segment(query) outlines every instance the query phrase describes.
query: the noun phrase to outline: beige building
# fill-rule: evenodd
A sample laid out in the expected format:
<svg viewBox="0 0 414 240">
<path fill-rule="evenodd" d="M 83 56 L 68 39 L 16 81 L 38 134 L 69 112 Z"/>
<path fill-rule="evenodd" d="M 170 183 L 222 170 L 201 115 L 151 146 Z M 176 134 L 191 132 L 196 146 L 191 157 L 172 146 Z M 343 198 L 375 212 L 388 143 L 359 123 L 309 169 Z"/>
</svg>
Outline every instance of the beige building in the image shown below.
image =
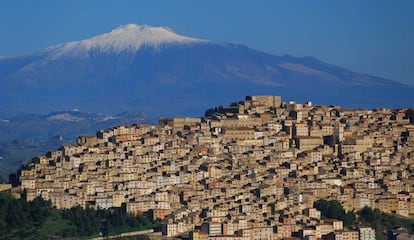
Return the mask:
<svg viewBox="0 0 414 240">
<path fill-rule="evenodd" d="M 301 151 L 313 150 L 313 149 L 322 145 L 323 145 L 323 138 L 321 137 L 302 136 L 301 136 L 299 136 L 295 138 L 295 143 L 297 148 Z"/>
<path fill-rule="evenodd" d="M 241 229 L 241 234 L 244 238 L 252 240 L 256 240 L 273 239 L 274 235 L 273 234 L 273 228 L 271 227 L 259 227 L 255 228 Z"/>
<path fill-rule="evenodd" d="M 240 127 L 238 128 L 226 128 L 224 131 L 224 136 L 226 139 L 233 140 L 242 140 L 255 139 L 255 130 L 251 128 L 244 127 Z"/>
<path fill-rule="evenodd" d="M 359 230 L 359 240 L 375 240 L 376 238 L 376 234 L 374 229 L 370 227 L 360 227 Z"/>
<path fill-rule="evenodd" d="M 258 102 L 259 104 L 260 105 L 273 108 L 279 108 L 281 105 L 282 101 L 281 96 L 247 96 L 246 99 L 254 102 Z"/>
<path fill-rule="evenodd" d="M 178 128 L 180 129 L 187 125 L 188 126 L 190 126 L 201 122 L 201 119 L 199 118 L 182 117 L 180 118 L 160 118 L 159 123 L 159 125 L 164 126 L 166 125 L 174 128 Z"/>
</svg>

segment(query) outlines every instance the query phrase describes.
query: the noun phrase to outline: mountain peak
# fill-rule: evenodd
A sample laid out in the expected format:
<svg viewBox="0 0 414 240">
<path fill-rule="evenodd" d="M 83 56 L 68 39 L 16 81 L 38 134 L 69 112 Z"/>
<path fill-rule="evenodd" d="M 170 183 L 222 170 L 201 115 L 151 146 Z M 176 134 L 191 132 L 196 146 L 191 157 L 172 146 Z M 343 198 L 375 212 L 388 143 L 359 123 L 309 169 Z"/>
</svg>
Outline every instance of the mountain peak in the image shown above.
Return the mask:
<svg viewBox="0 0 414 240">
<path fill-rule="evenodd" d="M 145 24 L 142 25 L 133 23 L 128 23 L 130 24 L 122 25 L 121 25 L 111 31 L 134 31 L 138 30 L 141 31 L 150 30 L 154 30 L 156 29 L 168 31 L 173 33 L 176 34 L 175 32 L 168 27 L 166 26 L 153 26 Z"/>
<path fill-rule="evenodd" d="M 157 27 L 146 25 L 128 24 L 126 25 L 122 25 L 114 29 L 110 32 L 84 40 L 66 43 L 58 46 L 54 55 L 55 57 L 57 56 L 69 54 L 84 54 L 92 49 L 99 50 L 106 52 L 116 52 L 129 51 L 134 52 L 138 51 L 141 47 L 146 46 L 152 47 L 157 49 L 164 44 L 190 44 L 200 42 L 204 42 L 207 40 L 204 40 L 183 36 L 176 33 L 167 27 Z"/>
<path fill-rule="evenodd" d="M 168 38 L 166 39 L 171 39 L 171 37 L 178 38 L 183 38 L 183 36 L 181 36 L 176 33 L 169 28 L 164 26 L 160 26 L 156 27 L 148 25 L 128 24 L 124 25 L 121 25 L 110 32 L 99 36 L 108 35 L 114 36 L 125 35 L 134 35 L 137 37 L 145 38 L 146 37 L 157 37 L 163 39 Z"/>
</svg>

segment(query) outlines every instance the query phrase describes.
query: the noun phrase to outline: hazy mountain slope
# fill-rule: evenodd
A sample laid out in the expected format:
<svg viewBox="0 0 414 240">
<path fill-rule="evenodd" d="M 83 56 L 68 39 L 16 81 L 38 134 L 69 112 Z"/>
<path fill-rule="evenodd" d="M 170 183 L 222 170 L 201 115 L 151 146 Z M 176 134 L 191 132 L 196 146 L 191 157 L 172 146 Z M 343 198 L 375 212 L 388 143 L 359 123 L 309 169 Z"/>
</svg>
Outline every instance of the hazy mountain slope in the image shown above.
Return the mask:
<svg viewBox="0 0 414 240">
<path fill-rule="evenodd" d="M 141 113 L 135 112 L 124 112 L 114 115 L 107 115 L 100 113 L 96 113 L 82 112 L 74 110 L 70 111 L 59 111 L 46 114 L 9 113 L 1 112 L 0 117 L 0 181 L 2 177 L 7 179 L 8 174 L 15 171 L 23 162 L 27 162 L 33 157 L 45 153 L 51 149 L 56 149 L 62 144 L 69 144 L 75 143 L 76 138 L 80 135 L 93 135 L 99 130 L 121 125 L 130 125 L 136 123 L 155 123 L 157 119 L 151 119 Z"/>
</svg>

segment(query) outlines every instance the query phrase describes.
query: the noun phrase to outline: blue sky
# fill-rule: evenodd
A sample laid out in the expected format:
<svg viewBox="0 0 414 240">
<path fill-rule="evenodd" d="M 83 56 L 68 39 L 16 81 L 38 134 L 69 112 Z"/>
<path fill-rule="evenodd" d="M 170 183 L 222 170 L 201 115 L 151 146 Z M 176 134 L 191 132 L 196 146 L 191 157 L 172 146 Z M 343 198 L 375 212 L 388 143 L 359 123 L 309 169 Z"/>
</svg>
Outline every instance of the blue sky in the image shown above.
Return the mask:
<svg viewBox="0 0 414 240">
<path fill-rule="evenodd" d="M 384 77 L 414 85 L 414 1 L 408 0 L 387 1 L 369 0 L 301 0 L 280 1 L 276 0 L 210 0 L 206 1 L 184 0 L 153 0 L 149 1 L 121 0 L 114 1 L 104 0 L 43 0 L 39 1 L 3 0 L 0 4 L 0 56 L 14 56 L 38 50 L 56 44 L 88 38 L 111 30 L 122 24 L 132 23 L 167 26 L 179 34 L 216 41 L 243 44 L 255 49 L 278 55 L 289 54 L 295 56 L 313 56 L 325 62 L 341 66 L 353 71 Z"/>
</svg>

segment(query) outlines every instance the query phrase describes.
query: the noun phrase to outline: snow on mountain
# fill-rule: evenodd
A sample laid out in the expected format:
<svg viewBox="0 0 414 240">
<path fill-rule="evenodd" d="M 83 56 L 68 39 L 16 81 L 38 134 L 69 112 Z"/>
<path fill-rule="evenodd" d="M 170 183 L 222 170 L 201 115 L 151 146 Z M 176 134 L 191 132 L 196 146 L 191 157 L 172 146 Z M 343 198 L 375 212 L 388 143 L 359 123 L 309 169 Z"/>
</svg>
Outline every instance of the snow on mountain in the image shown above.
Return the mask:
<svg viewBox="0 0 414 240">
<path fill-rule="evenodd" d="M 144 46 L 149 46 L 158 49 L 164 44 L 190 44 L 204 42 L 208 42 L 207 40 L 197 39 L 179 35 L 167 27 L 154 27 L 146 25 L 128 24 L 126 25 L 122 25 L 108 33 L 103 34 L 89 39 L 71 42 L 53 47 L 52 48 L 54 52 L 53 55 L 54 58 L 61 56 L 71 56 L 69 55 L 81 56 L 86 54 L 92 50 L 99 50 L 102 52 L 112 52 L 119 53 L 124 51 L 128 51 L 134 53 Z"/>
</svg>

